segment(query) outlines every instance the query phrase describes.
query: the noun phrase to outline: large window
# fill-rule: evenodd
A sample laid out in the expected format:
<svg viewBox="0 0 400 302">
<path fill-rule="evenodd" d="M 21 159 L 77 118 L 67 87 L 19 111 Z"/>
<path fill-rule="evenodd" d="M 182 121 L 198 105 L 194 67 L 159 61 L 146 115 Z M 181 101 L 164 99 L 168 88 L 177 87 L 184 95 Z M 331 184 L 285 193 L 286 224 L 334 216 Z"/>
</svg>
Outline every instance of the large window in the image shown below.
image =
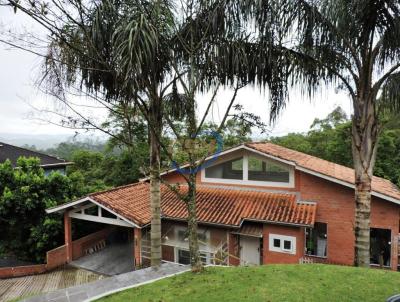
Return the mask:
<svg viewBox="0 0 400 302">
<path fill-rule="evenodd" d="M 269 237 L 269 250 L 272 251 L 286 253 L 295 254 L 296 252 L 296 238 L 292 236 L 288 236 L 275 234 L 270 234 Z"/>
<path fill-rule="evenodd" d="M 294 172 L 293 167 L 275 160 L 256 155 L 246 155 L 208 167 L 202 171 L 202 180 L 220 183 L 235 183 L 264 186 L 271 186 L 294 187 Z"/>
<path fill-rule="evenodd" d="M 327 255 L 327 224 L 325 223 L 316 222 L 314 225 L 314 228 L 307 228 L 306 231 L 306 252 L 309 256 L 310 255 L 322 257 L 326 257 Z"/>
<path fill-rule="evenodd" d="M 205 169 L 205 172 L 206 178 L 227 179 L 236 179 L 240 180 L 243 179 L 243 158 L 238 158 L 210 167 Z"/>
<path fill-rule="evenodd" d="M 271 161 L 266 161 L 255 157 L 249 156 L 248 161 L 248 180 L 261 181 L 277 182 L 281 182 L 288 183 L 289 181 L 289 169 L 275 163 Z"/>
<path fill-rule="evenodd" d="M 178 242 L 182 245 L 187 245 L 189 241 L 188 235 L 189 237 L 188 229 L 184 228 L 176 228 L 176 234 Z M 207 247 L 207 246 L 209 242 L 209 231 L 205 230 L 199 229 L 198 234 L 198 243 L 200 248 L 202 248 Z"/>
<path fill-rule="evenodd" d="M 382 266 L 390 266 L 391 252 L 391 230 L 387 229 L 370 228 L 370 263 Z"/>
</svg>

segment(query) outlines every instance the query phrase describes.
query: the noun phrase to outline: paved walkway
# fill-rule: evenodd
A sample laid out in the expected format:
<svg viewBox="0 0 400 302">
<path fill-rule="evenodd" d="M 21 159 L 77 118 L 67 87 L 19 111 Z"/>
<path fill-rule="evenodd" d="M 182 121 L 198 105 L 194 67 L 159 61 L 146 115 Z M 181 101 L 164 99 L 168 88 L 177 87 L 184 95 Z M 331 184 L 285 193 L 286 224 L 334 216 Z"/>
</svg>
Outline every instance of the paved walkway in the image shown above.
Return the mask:
<svg viewBox="0 0 400 302">
<path fill-rule="evenodd" d="M 108 246 L 102 250 L 87 256 L 82 257 L 76 260 L 72 261 L 71 265 L 76 267 L 85 269 L 101 274 L 109 276 L 116 275 L 129 272 L 133 270 L 134 265 L 133 256 L 133 244 L 113 244 Z"/>
<path fill-rule="evenodd" d="M 39 294 L 73 286 L 95 281 L 104 278 L 104 276 L 85 270 L 68 267 L 50 272 L 38 275 L 5 279 L 0 279 L 0 302 L 8 301 L 20 297 L 25 297 Z"/>
<path fill-rule="evenodd" d="M 134 287 L 134 286 L 142 283 L 146 283 L 189 270 L 189 266 L 183 266 L 172 263 L 163 263 L 161 267 L 156 270 L 149 268 L 139 270 L 111 277 L 101 280 L 82 285 L 71 287 L 63 290 L 59 290 L 45 294 L 45 295 L 34 297 L 22 300 L 26 302 L 80 302 L 89 300 L 103 294 L 110 292 L 114 292 L 127 287 Z"/>
</svg>

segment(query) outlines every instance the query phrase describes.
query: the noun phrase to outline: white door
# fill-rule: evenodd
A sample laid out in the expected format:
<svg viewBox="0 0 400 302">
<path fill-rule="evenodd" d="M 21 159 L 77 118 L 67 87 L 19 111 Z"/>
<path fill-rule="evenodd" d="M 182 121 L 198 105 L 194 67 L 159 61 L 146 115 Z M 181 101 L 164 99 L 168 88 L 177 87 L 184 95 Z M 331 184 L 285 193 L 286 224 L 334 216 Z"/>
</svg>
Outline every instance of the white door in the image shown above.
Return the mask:
<svg viewBox="0 0 400 302">
<path fill-rule="evenodd" d="M 260 239 L 256 237 L 242 236 L 240 236 L 240 255 L 241 265 L 259 265 L 260 263 Z"/>
</svg>

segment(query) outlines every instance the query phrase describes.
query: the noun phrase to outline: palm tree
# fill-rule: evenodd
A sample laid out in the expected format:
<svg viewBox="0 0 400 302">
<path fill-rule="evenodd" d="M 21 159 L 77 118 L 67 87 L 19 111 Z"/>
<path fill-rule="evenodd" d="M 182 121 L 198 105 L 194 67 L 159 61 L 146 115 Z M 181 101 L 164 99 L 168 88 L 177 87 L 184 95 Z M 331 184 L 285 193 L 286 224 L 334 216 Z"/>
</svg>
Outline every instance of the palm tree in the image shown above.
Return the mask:
<svg viewBox="0 0 400 302">
<path fill-rule="evenodd" d="M 377 150 L 377 145 L 380 128 L 379 115 L 383 110 L 398 111 L 400 102 L 400 4 L 398 0 L 277 0 L 275 1 L 242 1 L 239 9 L 246 18 L 251 18 L 255 27 L 254 39 L 259 49 L 248 53 L 258 62 L 253 67 L 250 63 L 246 72 L 253 77 L 254 82 L 267 84 L 270 90 L 271 116 L 273 120 L 288 101 L 288 85 L 301 86 L 303 91 L 311 96 L 322 85 L 335 85 L 349 94 L 353 105 L 352 128 L 352 147 L 355 175 L 355 266 L 369 266 L 370 234 L 371 183 Z M 268 54 L 268 63 L 272 64 L 272 75 L 262 68 L 267 60 L 263 60 L 263 54 Z"/>
<path fill-rule="evenodd" d="M 178 109 L 186 112 L 186 137 L 191 139 L 198 134 L 195 94 L 215 86 L 220 80 L 223 84 L 234 83 L 233 75 L 224 79 L 223 73 L 230 70 L 215 62 L 221 49 L 226 51 L 218 63 L 232 57 L 232 52 L 235 47 L 228 48 L 231 52 L 226 52 L 227 40 L 219 41 L 217 37 L 225 35 L 224 20 L 224 6 L 208 1 L 181 1 L 183 14 L 175 11 L 170 1 L 121 1 L 105 0 L 98 3 L 83 3 L 78 0 L 70 0 L 63 6 L 56 1 L 44 2 L 19 1 L 9 0 L 10 4 L 25 13 L 44 26 L 51 32 L 49 49 L 45 64 L 45 75 L 50 85 L 56 87 L 62 93 L 63 88 L 77 83 L 90 93 L 101 94 L 110 103 L 131 102 L 139 107 L 149 127 L 150 155 L 150 198 L 152 215 L 151 226 L 151 266 L 159 266 L 161 258 L 160 171 L 160 157 L 162 144 L 161 135 L 164 118 L 164 108 L 168 103 L 166 99 L 176 103 L 182 100 L 186 103 Z M 179 196 L 186 202 L 189 214 L 188 222 L 191 263 L 194 272 L 202 269 L 198 244 L 197 229 L 195 172 L 184 178 L 188 183 L 188 193 Z M 169 93 L 170 88 L 178 82 L 185 88 L 182 95 Z M 196 166 L 193 150 L 189 150 L 191 166 Z"/>
</svg>

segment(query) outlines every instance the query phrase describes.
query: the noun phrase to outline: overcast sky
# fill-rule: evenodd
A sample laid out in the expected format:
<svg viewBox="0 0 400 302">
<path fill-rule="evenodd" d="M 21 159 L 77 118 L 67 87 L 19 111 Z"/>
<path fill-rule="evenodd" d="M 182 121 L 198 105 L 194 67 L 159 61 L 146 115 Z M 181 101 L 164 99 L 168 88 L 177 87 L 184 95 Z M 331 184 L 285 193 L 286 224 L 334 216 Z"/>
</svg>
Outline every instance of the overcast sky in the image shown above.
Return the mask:
<svg viewBox="0 0 400 302">
<path fill-rule="evenodd" d="M 54 102 L 51 98 L 39 92 L 35 86 L 35 82 L 39 76 L 42 58 L 24 51 L 12 49 L 0 42 L 0 133 L 31 134 L 63 134 L 74 133 L 74 131 L 55 126 L 32 118 L 32 116 L 37 116 L 32 108 L 50 108 Z M 278 136 L 293 132 L 306 132 L 315 118 L 323 118 L 339 104 L 349 115 L 351 111 L 351 105 L 349 97 L 343 93 L 335 93 L 334 89 L 324 89 L 312 100 L 303 97 L 295 91 L 291 92 L 290 102 L 277 121 L 275 125 L 271 126 L 271 135 Z M 237 102 L 244 105 L 245 110 L 259 115 L 267 124 L 269 108 L 266 95 L 261 94 L 257 88 L 247 87 L 239 92 Z M 20 12 L 15 14 L 8 8 L 0 7 L 0 32 L 9 29 L 19 32 L 26 30 L 36 34 L 45 34 L 42 30 Z M 218 105 L 213 107 L 211 119 L 217 121 L 222 113 L 231 95 L 231 91 L 223 91 L 218 96 Z M 199 97 L 199 112 L 204 110 L 206 97 Z M 100 118 L 104 117 L 104 112 L 94 112 L 90 113 Z"/>
</svg>

